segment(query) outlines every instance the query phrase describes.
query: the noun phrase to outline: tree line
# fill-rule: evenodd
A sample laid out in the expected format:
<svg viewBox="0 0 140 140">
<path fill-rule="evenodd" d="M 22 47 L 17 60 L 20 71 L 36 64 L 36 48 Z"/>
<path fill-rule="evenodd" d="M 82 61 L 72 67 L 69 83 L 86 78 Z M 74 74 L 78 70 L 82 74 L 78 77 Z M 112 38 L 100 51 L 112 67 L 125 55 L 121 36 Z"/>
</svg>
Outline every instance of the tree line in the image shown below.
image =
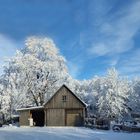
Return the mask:
<svg viewBox="0 0 140 140">
<path fill-rule="evenodd" d="M 28 38 L 25 42 L 25 47 L 17 51 L 14 57 L 7 59 L 3 68 L 3 72 L 0 77 L 0 118 L 4 121 L 11 119 L 13 114 L 15 114 L 17 108 L 32 106 L 42 106 L 55 92 L 61 85 L 65 84 L 80 98 L 88 104 L 88 110 L 89 114 L 94 114 L 99 117 L 105 118 L 116 119 L 122 119 L 130 116 L 131 112 L 140 112 L 140 78 L 131 79 L 131 80 L 119 75 L 118 71 L 114 68 L 110 68 L 105 76 L 96 76 L 88 80 L 77 80 L 71 77 L 68 70 L 66 63 L 66 59 L 61 55 L 59 50 L 56 46 L 54 42 L 50 38 L 38 37 L 33 36 Z"/>
</svg>

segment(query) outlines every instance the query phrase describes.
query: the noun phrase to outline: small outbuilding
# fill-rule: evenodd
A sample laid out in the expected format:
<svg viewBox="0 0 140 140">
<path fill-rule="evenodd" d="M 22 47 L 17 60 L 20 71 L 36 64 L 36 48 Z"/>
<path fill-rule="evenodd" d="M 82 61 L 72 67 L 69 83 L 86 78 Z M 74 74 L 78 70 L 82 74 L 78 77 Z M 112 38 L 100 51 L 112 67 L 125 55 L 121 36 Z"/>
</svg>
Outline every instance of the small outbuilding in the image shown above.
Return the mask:
<svg viewBox="0 0 140 140">
<path fill-rule="evenodd" d="M 20 118 L 19 120 L 20 126 L 83 126 L 86 113 L 86 104 L 80 99 L 65 85 L 63 85 L 47 102 L 44 106 L 42 106 L 26 108 L 17 109 L 20 113 Z"/>
</svg>

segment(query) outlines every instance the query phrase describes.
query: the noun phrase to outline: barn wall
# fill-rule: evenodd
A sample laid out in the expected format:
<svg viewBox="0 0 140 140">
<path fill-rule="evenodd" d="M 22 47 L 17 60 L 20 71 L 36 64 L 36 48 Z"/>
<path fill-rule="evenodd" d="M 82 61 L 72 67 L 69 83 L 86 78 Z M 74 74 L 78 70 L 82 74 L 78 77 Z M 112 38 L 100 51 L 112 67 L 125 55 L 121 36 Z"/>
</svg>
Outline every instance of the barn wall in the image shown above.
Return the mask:
<svg viewBox="0 0 140 140">
<path fill-rule="evenodd" d="M 82 103 L 66 88 L 64 87 L 60 89 L 57 93 L 58 94 L 55 94 L 53 98 L 44 106 L 47 108 L 82 108 L 84 107 Z M 67 96 L 67 101 L 65 102 L 62 101 L 62 96 L 65 95 Z"/>
<path fill-rule="evenodd" d="M 80 122 L 80 120 L 84 120 L 85 114 L 85 105 L 76 97 L 73 94 L 69 89 L 64 86 L 63 86 L 46 104 L 44 107 L 44 125 L 49 126 L 67 126 L 65 125 L 72 126 L 77 126 L 76 123 Z M 30 110 L 22 110 L 24 111 L 20 111 L 20 125 L 23 126 L 29 126 L 29 121 L 28 119 L 33 116 L 30 116 Z M 62 98 L 64 96 L 66 96 L 66 101 L 63 101 Z M 76 120 L 78 121 L 75 121 Z M 81 124 L 82 126 L 82 123 Z"/>
<path fill-rule="evenodd" d="M 47 109 L 47 117 L 46 115 L 47 119 L 46 117 L 47 122 L 47 126 L 65 126 L 65 110 L 63 109 Z"/>
<path fill-rule="evenodd" d="M 20 111 L 20 116 L 19 123 L 20 121 L 20 126 L 29 126 L 29 120 L 28 120 L 30 116 L 30 114 L 29 110 L 23 110 L 25 111 Z"/>
</svg>

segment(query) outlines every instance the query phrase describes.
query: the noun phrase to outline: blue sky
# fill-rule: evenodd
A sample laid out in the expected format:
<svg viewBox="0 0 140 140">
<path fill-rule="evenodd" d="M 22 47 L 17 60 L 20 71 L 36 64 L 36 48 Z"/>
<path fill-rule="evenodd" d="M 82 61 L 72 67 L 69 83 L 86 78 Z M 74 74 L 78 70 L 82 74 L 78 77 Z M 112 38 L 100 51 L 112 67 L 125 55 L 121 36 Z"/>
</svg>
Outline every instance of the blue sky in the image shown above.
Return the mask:
<svg viewBox="0 0 140 140">
<path fill-rule="evenodd" d="M 130 77 L 136 76 L 136 75 L 140 76 L 140 0 L 1 0 L 0 3 L 0 65 L 2 65 L 5 57 L 10 57 L 14 55 L 16 49 L 24 48 L 24 42 L 25 38 L 31 35 L 40 35 L 47 36 L 53 39 L 57 46 L 60 50 L 63 55 L 67 60 L 68 67 L 71 74 L 74 78 L 81 79 L 89 79 L 96 75 L 103 76 L 108 68 L 115 67 L 122 75 L 126 75 Z"/>
</svg>

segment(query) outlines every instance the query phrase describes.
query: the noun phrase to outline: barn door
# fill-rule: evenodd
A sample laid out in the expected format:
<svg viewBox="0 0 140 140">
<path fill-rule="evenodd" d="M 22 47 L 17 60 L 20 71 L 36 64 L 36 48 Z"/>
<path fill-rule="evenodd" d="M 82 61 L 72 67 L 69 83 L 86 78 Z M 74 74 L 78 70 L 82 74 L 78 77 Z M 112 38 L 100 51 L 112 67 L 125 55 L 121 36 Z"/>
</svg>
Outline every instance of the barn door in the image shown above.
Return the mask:
<svg viewBox="0 0 140 140">
<path fill-rule="evenodd" d="M 66 125 L 69 126 L 81 126 L 82 124 L 82 117 L 80 113 L 73 111 L 75 112 L 71 111 L 67 111 L 69 112 L 66 112 Z"/>
</svg>

